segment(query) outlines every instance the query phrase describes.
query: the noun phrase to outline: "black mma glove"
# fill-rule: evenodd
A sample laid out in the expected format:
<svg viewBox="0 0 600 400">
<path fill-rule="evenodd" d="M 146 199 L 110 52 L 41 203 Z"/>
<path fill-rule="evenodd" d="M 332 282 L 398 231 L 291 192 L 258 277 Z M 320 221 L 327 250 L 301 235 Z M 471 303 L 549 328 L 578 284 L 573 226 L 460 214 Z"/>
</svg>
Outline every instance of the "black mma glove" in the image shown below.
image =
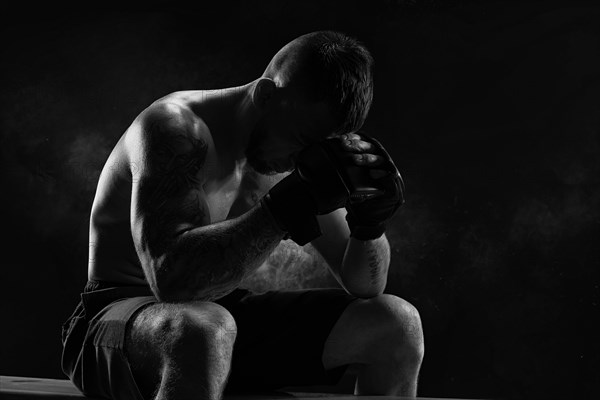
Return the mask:
<svg viewBox="0 0 600 400">
<path fill-rule="evenodd" d="M 344 168 L 353 164 L 349 158 L 338 157 L 341 153 L 339 139 L 330 139 L 308 146 L 299 153 L 294 171 L 277 184 L 262 198 L 261 203 L 270 211 L 280 228 L 289 233 L 286 238 L 290 238 L 300 245 L 304 245 L 322 234 L 315 215 L 325 214 L 345 206 L 350 194 L 349 188 L 344 181 Z"/>
<path fill-rule="evenodd" d="M 348 212 L 346 217 L 351 233 L 351 237 L 361 240 L 370 240 L 378 238 L 385 232 L 388 222 L 397 210 L 404 202 L 404 183 L 400 174 L 391 157 L 378 140 L 359 132 L 361 139 L 374 145 L 376 149 L 368 152 L 384 157 L 384 163 L 375 167 L 370 168 L 387 171 L 387 175 L 380 178 L 372 178 L 372 185 L 379 189 L 381 194 L 362 201 L 350 202 L 345 206 Z"/>
</svg>

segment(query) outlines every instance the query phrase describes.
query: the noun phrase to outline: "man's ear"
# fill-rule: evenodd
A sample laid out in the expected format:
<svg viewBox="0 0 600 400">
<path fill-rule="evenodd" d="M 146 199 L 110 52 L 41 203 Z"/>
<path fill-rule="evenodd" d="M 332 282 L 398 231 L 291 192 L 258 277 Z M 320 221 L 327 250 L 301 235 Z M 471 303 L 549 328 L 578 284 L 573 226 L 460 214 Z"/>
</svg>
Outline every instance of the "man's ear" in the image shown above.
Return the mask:
<svg viewBox="0 0 600 400">
<path fill-rule="evenodd" d="M 264 109 L 272 98 L 276 89 L 275 82 L 271 79 L 262 77 L 258 80 L 255 85 L 252 95 L 252 100 L 255 106 L 260 109 Z"/>
</svg>

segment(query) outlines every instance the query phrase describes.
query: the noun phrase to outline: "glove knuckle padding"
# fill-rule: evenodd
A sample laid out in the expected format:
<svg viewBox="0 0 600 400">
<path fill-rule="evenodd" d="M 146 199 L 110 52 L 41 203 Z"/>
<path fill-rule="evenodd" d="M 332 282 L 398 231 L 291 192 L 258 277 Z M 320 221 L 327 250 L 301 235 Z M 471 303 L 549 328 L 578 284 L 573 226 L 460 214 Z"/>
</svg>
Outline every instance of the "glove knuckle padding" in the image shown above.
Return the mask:
<svg viewBox="0 0 600 400">
<path fill-rule="evenodd" d="M 385 232 L 388 221 L 391 219 L 397 210 L 404 202 L 404 182 L 396 166 L 391 157 L 379 141 L 361 132 L 362 139 L 369 142 L 376 146 L 376 152 L 385 159 L 383 165 L 375 168 L 387 170 L 388 174 L 381 178 L 375 180 L 374 186 L 378 187 L 381 191 L 380 195 L 361 202 L 351 203 L 346 206 L 348 213 L 346 217 L 351 231 L 351 235 L 359 239 L 364 240 L 374 239 L 380 236 Z"/>
<path fill-rule="evenodd" d="M 404 196 L 405 188 L 403 179 L 391 156 L 378 140 L 362 132 L 359 134 L 375 146 L 380 156 L 382 156 L 385 160 L 382 166 L 376 168 L 387 170 L 388 175 L 379 179 L 382 185 L 382 189 L 385 191 L 387 195 L 397 196 L 399 201 L 398 207 L 405 202 Z"/>
<path fill-rule="evenodd" d="M 368 198 L 376 196 L 382 193 L 380 189 L 374 186 L 374 180 L 370 177 L 368 168 L 356 165 L 354 161 L 354 154 L 343 149 L 338 139 L 329 139 L 324 142 L 324 147 L 330 154 L 330 158 L 337 163 L 337 171 L 347 189 L 349 202 L 358 202 Z"/>
</svg>

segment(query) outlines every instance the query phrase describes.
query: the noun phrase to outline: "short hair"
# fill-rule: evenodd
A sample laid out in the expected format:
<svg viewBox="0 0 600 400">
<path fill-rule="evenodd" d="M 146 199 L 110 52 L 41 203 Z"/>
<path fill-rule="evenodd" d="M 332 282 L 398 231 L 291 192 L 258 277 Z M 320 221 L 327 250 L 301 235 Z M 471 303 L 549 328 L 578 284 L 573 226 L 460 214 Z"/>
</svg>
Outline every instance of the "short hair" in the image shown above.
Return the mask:
<svg viewBox="0 0 600 400">
<path fill-rule="evenodd" d="M 334 31 L 318 31 L 303 35 L 289 43 L 277 53 L 265 71 L 265 76 L 283 75 L 285 80 L 293 81 L 307 90 L 305 92 L 311 101 L 325 101 L 330 108 L 336 121 L 336 127 L 333 134 L 340 134 L 360 130 L 366 119 L 373 99 L 373 59 L 367 48 L 359 41 L 343 33 Z"/>
</svg>

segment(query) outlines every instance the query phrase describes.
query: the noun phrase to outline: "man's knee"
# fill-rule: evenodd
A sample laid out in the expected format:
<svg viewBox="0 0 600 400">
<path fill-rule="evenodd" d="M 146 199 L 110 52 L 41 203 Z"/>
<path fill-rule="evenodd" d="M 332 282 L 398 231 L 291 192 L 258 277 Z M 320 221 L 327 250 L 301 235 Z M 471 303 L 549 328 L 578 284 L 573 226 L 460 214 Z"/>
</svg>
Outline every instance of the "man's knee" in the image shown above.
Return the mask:
<svg viewBox="0 0 600 400">
<path fill-rule="evenodd" d="M 168 359 L 183 359 L 190 358 L 200 360 L 205 359 L 208 354 L 217 354 L 219 358 L 230 357 L 233 347 L 237 332 L 235 320 L 227 310 L 218 304 L 205 302 L 200 302 L 180 305 L 171 312 L 162 314 L 156 321 L 153 327 L 153 334 L 161 346 L 161 354 Z"/>
<path fill-rule="evenodd" d="M 382 347 L 391 356 L 405 360 L 409 359 L 420 362 L 424 354 L 424 341 L 422 325 L 418 310 L 410 303 L 396 296 L 388 294 L 383 294 L 367 300 L 370 314 L 377 320 L 377 325 L 381 332 L 378 336 L 384 338 L 380 342 Z"/>
</svg>

